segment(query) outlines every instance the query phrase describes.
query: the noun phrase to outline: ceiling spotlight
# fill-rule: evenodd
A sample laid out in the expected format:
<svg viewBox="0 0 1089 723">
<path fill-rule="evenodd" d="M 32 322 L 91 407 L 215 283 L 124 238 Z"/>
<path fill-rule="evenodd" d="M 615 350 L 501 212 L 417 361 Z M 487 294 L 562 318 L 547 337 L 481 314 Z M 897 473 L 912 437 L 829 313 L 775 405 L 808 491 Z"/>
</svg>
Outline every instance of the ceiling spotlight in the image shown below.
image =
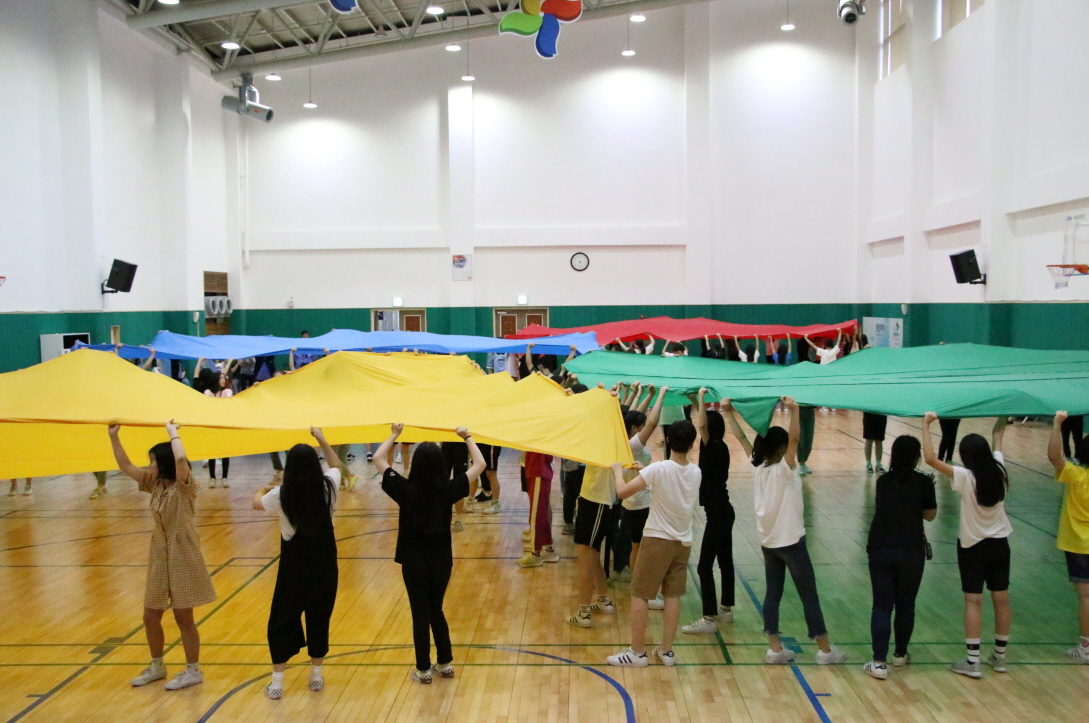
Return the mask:
<svg viewBox="0 0 1089 723">
<path fill-rule="evenodd" d="M 435 5 L 430 5 L 426 7 L 425 12 L 432 15 L 440 15 L 444 14 L 444 10 L 441 6 Z"/>
<path fill-rule="evenodd" d="M 161 4 L 168 5 L 175 5 L 179 4 L 179 0 L 159 0 L 157 1 Z"/>
<path fill-rule="evenodd" d="M 306 101 L 308 102 L 304 102 L 303 107 L 309 109 L 318 108 L 317 104 L 312 101 Z"/>
<path fill-rule="evenodd" d="M 241 46 L 237 42 L 233 41 L 225 41 L 221 43 L 221 48 L 228 50 L 238 50 Z"/>
<path fill-rule="evenodd" d="M 317 104 L 313 102 L 312 97 L 312 67 L 308 69 L 308 100 L 302 106 L 307 109 L 312 109 L 317 108 Z"/>
<path fill-rule="evenodd" d="M 373 34 L 373 38 L 386 38 L 387 34 L 384 30 L 379 28 Z"/>
<path fill-rule="evenodd" d="M 792 22 L 787 22 L 781 26 L 781 30 L 787 32 L 795 30 L 795 26 Z"/>
<path fill-rule="evenodd" d="M 634 50 L 630 49 L 626 49 L 622 51 L 621 55 L 626 57 L 630 57 L 635 55 L 636 54 Z"/>
<path fill-rule="evenodd" d="M 645 15 L 641 14 L 634 14 L 630 16 L 630 21 L 640 23 L 645 21 L 646 19 Z"/>
<path fill-rule="evenodd" d="M 282 79 L 282 77 L 276 73 L 273 72 L 266 75 L 264 79 L 271 81 L 278 81 Z"/>
<path fill-rule="evenodd" d="M 462 49 L 460 45 L 454 44 L 450 44 L 446 46 L 445 45 L 445 49 L 450 52 L 457 52 Z"/>
<path fill-rule="evenodd" d="M 467 74 L 461 77 L 461 80 L 467 82 L 471 82 L 476 80 L 475 76 Z"/>
</svg>

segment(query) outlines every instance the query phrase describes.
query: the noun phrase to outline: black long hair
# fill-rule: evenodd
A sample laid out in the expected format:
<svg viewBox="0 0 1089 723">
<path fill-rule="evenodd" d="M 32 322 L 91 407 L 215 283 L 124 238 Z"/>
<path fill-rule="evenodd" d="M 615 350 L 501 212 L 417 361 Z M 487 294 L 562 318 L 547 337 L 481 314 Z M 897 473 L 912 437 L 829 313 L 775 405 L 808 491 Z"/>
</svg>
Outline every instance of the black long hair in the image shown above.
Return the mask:
<svg viewBox="0 0 1089 723">
<path fill-rule="evenodd" d="M 333 525 L 330 506 L 335 494 L 335 489 L 331 480 L 324 475 L 316 450 L 308 445 L 300 443 L 291 448 L 287 454 L 280 497 L 282 509 L 298 535 L 313 536 Z"/>
<path fill-rule="evenodd" d="M 644 413 L 637 410 L 629 410 L 624 413 L 624 420 L 627 433 L 630 437 L 633 433 L 633 428 L 645 426 L 647 419 L 647 415 Z"/>
<path fill-rule="evenodd" d="M 415 514 L 411 516 L 416 532 L 423 535 L 434 536 L 441 534 L 447 524 L 443 511 L 449 509 L 449 504 L 444 504 L 439 493 L 441 486 L 450 478 L 450 470 L 439 445 L 432 442 L 418 443 L 413 454 L 408 486 L 410 491 L 411 501 Z"/>
<path fill-rule="evenodd" d="M 1008 476 L 1004 466 L 994 459 L 990 446 L 984 437 L 978 434 L 972 433 L 962 438 L 959 447 L 959 451 L 962 463 L 974 475 L 976 482 L 976 500 L 982 507 L 992 507 L 1003 501 L 1008 483 Z"/>
<path fill-rule="evenodd" d="M 1075 457 L 1081 466 L 1089 466 L 1089 436 L 1083 438 L 1082 442 L 1080 443 L 1075 451 Z"/>
<path fill-rule="evenodd" d="M 766 435 L 757 435 L 754 441 L 751 460 L 753 466 L 758 467 L 764 464 L 768 458 L 785 448 L 789 443 L 789 436 L 788 431 L 779 426 L 771 426 Z"/>
<path fill-rule="evenodd" d="M 740 361 L 739 347 L 736 341 L 737 340 L 729 339 L 726 345 L 726 359 L 732 361 Z"/>
<path fill-rule="evenodd" d="M 889 471 L 887 475 L 899 485 L 904 483 L 909 479 L 916 468 L 921 455 L 921 443 L 916 437 L 909 435 L 901 435 L 896 438 L 891 446 Z"/>
<path fill-rule="evenodd" d="M 777 347 L 777 365 L 787 365 L 787 357 L 789 353 L 789 344 L 785 341 L 780 341 Z"/>
<path fill-rule="evenodd" d="M 158 471 L 158 478 L 169 480 L 176 480 L 176 464 L 171 442 L 163 442 L 153 446 L 149 451 L 149 457 L 154 458 Z"/>
<path fill-rule="evenodd" d="M 721 414 L 718 411 L 710 410 L 706 412 L 708 438 L 705 443 L 723 440 L 725 433 L 725 422 Z"/>
<path fill-rule="evenodd" d="M 210 368 L 202 368 L 198 375 L 194 385 L 195 390 L 202 393 L 207 390 L 211 390 L 213 394 L 218 391 L 219 383 L 219 373 Z"/>
</svg>

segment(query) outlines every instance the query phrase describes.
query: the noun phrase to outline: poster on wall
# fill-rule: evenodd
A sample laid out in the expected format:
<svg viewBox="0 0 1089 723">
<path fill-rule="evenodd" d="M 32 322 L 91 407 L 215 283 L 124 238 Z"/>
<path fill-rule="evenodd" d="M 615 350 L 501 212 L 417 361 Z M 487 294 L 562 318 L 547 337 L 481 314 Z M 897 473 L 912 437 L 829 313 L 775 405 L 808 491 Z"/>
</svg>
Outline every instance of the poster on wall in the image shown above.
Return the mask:
<svg viewBox="0 0 1089 723">
<path fill-rule="evenodd" d="M 383 310 L 374 312 L 374 331 L 399 331 L 400 327 L 399 312 L 395 310 Z"/>
<path fill-rule="evenodd" d="M 867 336 L 870 346 L 877 347 L 886 347 L 901 348 L 903 344 L 903 318 L 863 317 L 863 333 Z"/>
<path fill-rule="evenodd" d="M 466 254 L 464 255 L 452 255 L 452 280 L 457 281 L 467 281 L 472 279 L 472 254 Z"/>
</svg>

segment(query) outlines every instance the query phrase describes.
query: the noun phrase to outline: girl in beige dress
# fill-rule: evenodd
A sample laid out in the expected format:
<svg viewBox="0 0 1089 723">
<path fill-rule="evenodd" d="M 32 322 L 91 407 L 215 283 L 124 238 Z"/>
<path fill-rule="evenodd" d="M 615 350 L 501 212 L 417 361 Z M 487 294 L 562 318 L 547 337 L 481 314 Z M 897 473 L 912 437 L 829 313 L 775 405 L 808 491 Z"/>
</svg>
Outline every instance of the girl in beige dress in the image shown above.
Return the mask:
<svg viewBox="0 0 1089 723">
<path fill-rule="evenodd" d="M 109 426 L 109 433 L 115 458 L 121 470 L 139 483 L 139 489 L 151 495 L 150 507 L 154 524 L 149 555 L 143 619 L 152 660 L 150 666 L 131 682 L 133 686 L 141 686 L 166 677 L 166 669 L 162 661 L 165 638 L 161 620 L 166 609 L 172 609 L 181 634 L 187 667 L 164 686 L 168 690 L 176 690 L 204 682 L 199 667 L 200 640 L 192 608 L 214 602 L 216 594 L 199 547 L 199 541 L 193 522 L 198 485 L 193 478 L 177 428 L 172 421 L 165 426 L 171 442 L 157 444 L 149 450 L 149 466 L 139 468 L 130 461 L 119 439 L 120 425 Z"/>
</svg>

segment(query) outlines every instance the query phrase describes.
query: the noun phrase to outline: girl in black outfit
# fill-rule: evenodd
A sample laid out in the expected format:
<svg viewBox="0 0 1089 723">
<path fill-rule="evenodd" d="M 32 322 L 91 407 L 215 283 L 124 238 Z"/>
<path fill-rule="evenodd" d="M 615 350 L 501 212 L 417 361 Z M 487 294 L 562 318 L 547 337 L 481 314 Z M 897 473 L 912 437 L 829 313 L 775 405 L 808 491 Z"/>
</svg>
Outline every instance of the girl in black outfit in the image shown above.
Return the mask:
<svg viewBox="0 0 1089 723">
<path fill-rule="evenodd" d="M 931 521 L 936 515 L 936 501 L 933 478 L 915 470 L 921 458 L 921 446 L 918 439 L 905 435 L 897 438 L 892 445 L 889 472 L 878 478 L 876 485 L 875 513 L 870 527 L 867 548 L 873 596 L 871 626 L 873 661 L 865 664 L 863 670 L 873 677 L 884 680 L 887 676 L 887 658 L 894 608 L 896 641 L 893 663 L 898 667 L 909 663 L 908 646 L 914 625 L 915 600 L 921 583 L 926 556 L 926 541 L 922 520 Z"/>
<path fill-rule="evenodd" d="M 941 437 L 938 452 L 938 458 L 940 461 L 951 462 L 953 457 L 953 453 L 956 446 L 956 440 L 961 420 L 958 418 L 948 418 L 942 417 L 938 419 L 941 432 Z"/>
<path fill-rule="evenodd" d="M 707 411 L 704 399 L 707 389 L 701 388 L 694 403 L 695 423 L 701 439 L 699 461 L 702 478 L 699 494 L 699 502 L 706 512 L 706 522 L 697 569 L 701 587 L 703 616 L 689 625 L 683 626 L 682 631 L 691 634 L 714 634 L 717 630 L 717 623 L 733 623 L 733 614 L 735 581 L 732 554 L 732 530 L 735 519 L 735 511 L 729 499 L 727 484 L 730 462 L 730 452 L 724 440 L 725 424 L 723 417 L 717 411 Z M 713 569 L 717 557 L 721 578 L 721 605 L 717 604 Z M 728 400 L 723 400 L 724 406 L 729 404 Z"/>
<path fill-rule="evenodd" d="M 382 477 L 382 488 L 400 507 L 395 559 L 401 566 L 412 615 L 416 665 L 410 677 L 422 684 L 431 684 L 433 671 L 445 678 L 454 678 L 449 629 L 442 610 L 443 600 L 452 571 L 451 506 L 468 495 L 470 481 L 478 479 L 487 466 L 485 459 L 466 429 L 459 427 L 455 431 L 466 443 L 472 462 L 467 472 L 451 477 L 439 445 L 431 442 L 418 443 L 414 453 L 409 478 L 405 478 L 390 467 L 385 459 L 403 430 L 403 423 L 391 426 L 391 435 L 374 455 L 373 461 Z M 430 638 L 432 633 L 435 641 L 438 664 L 432 667 L 430 661 Z"/>
<path fill-rule="evenodd" d="M 265 688 L 266 695 L 273 700 L 281 699 L 283 692 L 283 676 L 288 660 L 306 646 L 312 660 L 308 686 L 311 691 L 321 691 L 324 685 L 321 667 L 328 650 L 329 625 L 338 587 L 337 549 L 332 517 L 342 470 L 337 456 L 329 446 L 320 429 L 312 428 L 311 432 L 321 447 L 330 469 L 324 474 L 315 449 L 305 444 L 295 445 L 287 454 L 282 487 L 266 487 L 256 492 L 252 502 L 253 509 L 277 513 L 280 521 L 281 553 L 267 631 L 268 640 L 273 666 L 272 680 Z M 306 619 L 305 633 L 302 622 L 303 615 Z"/>
</svg>

